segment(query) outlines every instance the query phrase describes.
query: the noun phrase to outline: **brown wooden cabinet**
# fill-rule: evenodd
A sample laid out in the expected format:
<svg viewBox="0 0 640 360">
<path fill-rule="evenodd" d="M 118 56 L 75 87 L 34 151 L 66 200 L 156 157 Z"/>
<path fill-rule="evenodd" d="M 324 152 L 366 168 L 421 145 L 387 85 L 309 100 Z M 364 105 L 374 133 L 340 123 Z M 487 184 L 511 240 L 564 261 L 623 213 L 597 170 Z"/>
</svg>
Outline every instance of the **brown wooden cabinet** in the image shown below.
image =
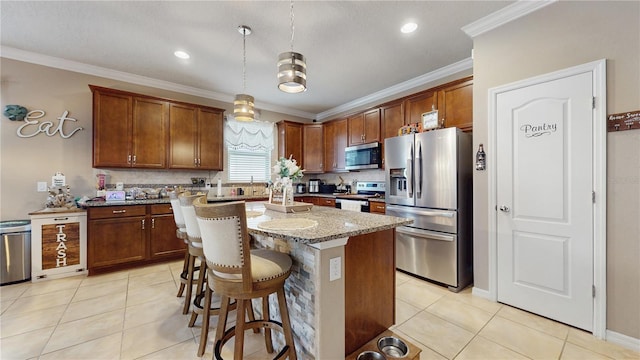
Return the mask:
<svg viewBox="0 0 640 360">
<path fill-rule="evenodd" d="M 410 97 L 405 100 L 405 124 L 418 123 L 422 122 L 422 115 L 423 113 L 438 109 L 438 96 L 436 91 L 429 90 Z"/>
<path fill-rule="evenodd" d="M 473 82 L 470 78 L 461 82 L 457 82 L 443 88 L 438 91 L 438 102 L 439 118 L 444 121 L 444 127 L 457 127 L 464 131 L 471 131 L 473 124 Z"/>
<path fill-rule="evenodd" d="M 313 124 L 307 124 L 303 125 L 303 153 L 302 158 L 304 162 L 304 167 L 305 173 L 320 173 L 324 172 L 324 146 L 323 125 L 319 123 L 315 123 Z"/>
<path fill-rule="evenodd" d="M 98 87 L 90 86 L 93 93 L 93 167 L 166 168 L 166 139 L 167 133 L 168 107 L 165 101 L 142 97 L 138 97 L 131 94 Z"/>
<path fill-rule="evenodd" d="M 278 158 L 283 157 L 287 158 L 291 157 L 296 160 L 298 166 L 304 169 L 305 163 L 303 156 L 303 124 L 284 120 L 277 123 L 278 137 Z"/>
<path fill-rule="evenodd" d="M 335 198 L 317 197 L 316 196 L 317 205 L 319 206 L 334 207 L 335 209 Z"/>
<path fill-rule="evenodd" d="M 347 145 L 347 119 L 340 119 L 324 123 L 324 166 L 325 172 L 345 172 L 345 148 Z"/>
<path fill-rule="evenodd" d="M 144 260 L 147 256 L 147 227 L 146 206 L 141 205 L 133 206 L 116 206 L 89 208 L 88 215 L 88 237 L 87 241 L 88 259 L 87 265 L 90 275 L 93 269 L 133 263 Z"/>
<path fill-rule="evenodd" d="M 200 107 L 182 104 L 170 104 L 169 157 L 169 169 L 223 170 L 223 123 L 221 110 Z"/>
<path fill-rule="evenodd" d="M 369 201 L 370 207 L 370 212 L 373 213 L 381 214 L 385 214 L 386 208 L 385 202 Z"/>
<path fill-rule="evenodd" d="M 381 121 L 381 136 L 382 148 L 381 161 L 383 169 L 385 165 L 384 152 L 384 139 L 392 137 L 398 136 L 398 130 L 405 125 L 404 120 L 404 106 L 402 101 L 399 101 L 387 104 L 380 107 Z"/>
<path fill-rule="evenodd" d="M 150 168 L 161 169 L 166 167 L 166 151 L 168 120 L 168 103 L 165 101 L 145 98 L 133 97 L 132 145 L 132 157 L 131 166 L 138 168 Z"/>
<path fill-rule="evenodd" d="M 190 104 L 117 90 L 89 85 L 93 93 L 93 168 L 134 168 L 223 170 L 223 109 Z"/>
<path fill-rule="evenodd" d="M 151 205 L 137 205 L 92 207 L 88 208 L 87 266 L 90 274 L 119 270 L 123 268 L 139 266 L 159 261 L 182 258 L 186 249 L 184 242 L 176 237 L 176 228 L 170 204 L 155 204 Z"/>
<path fill-rule="evenodd" d="M 376 108 L 350 117 L 348 119 L 348 146 L 356 145 L 374 142 L 381 140 L 380 133 L 380 109 Z"/>
<path fill-rule="evenodd" d="M 186 248 L 184 241 L 176 237 L 176 226 L 173 215 L 171 204 L 154 204 L 149 206 L 151 226 L 150 231 L 150 258 L 154 259 L 183 254 Z"/>
</svg>

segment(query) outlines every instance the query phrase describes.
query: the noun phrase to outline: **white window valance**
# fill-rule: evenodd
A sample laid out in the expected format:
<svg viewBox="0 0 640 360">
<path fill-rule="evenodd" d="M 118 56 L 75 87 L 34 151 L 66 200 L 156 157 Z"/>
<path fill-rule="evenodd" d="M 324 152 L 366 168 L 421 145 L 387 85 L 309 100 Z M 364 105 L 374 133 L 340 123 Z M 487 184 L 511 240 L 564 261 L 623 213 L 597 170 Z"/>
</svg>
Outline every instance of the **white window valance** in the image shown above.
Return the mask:
<svg viewBox="0 0 640 360">
<path fill-rule="evenodd" d="M 240 122 L 235 120 L 227 119 L 225 123 L 224 137 L 227 148 L 234 150 L 272 151 L 274 147 L 274 138 L 275 124 L 271 122 L 260 121 L 244 122 Z"/>
</svg>

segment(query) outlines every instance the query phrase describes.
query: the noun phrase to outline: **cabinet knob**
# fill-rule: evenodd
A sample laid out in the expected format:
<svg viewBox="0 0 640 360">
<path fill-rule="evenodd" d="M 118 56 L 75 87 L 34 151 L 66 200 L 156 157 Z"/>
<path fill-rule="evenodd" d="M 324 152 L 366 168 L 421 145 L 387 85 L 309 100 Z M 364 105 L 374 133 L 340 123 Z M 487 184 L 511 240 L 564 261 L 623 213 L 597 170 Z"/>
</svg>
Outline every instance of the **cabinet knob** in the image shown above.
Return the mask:
<svg viewBox="0 0 640 360">
<path fill-rule="evenodd" d="M 136 158 L 137 158 L 135 154 L 133 157 L 133 164 L 137 163 L 136 162 Z"/>
<path fill-rule="evenodd" d="M 152 218 L 151 221 L 152 229 L 155 229 L 155 218 Z"/>
<path fill-rule="evenodd" d="M 142 219 L 141 222 L 142 230 L 145 230 L 145 219 Z"/>
<path fill-rule="evenodd" d="M 131 164 L 131 155 L 129 154 L 127 158 L 127 163 L 130 164 Z"/>
</svg>

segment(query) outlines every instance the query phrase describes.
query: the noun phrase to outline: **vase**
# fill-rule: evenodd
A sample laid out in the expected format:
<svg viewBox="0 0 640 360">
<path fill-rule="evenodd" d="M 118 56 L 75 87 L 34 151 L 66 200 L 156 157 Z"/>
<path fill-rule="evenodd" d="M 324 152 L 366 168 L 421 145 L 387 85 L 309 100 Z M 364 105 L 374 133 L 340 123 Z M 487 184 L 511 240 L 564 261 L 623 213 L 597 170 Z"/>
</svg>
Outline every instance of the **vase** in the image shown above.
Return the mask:
<svg viewBox="0 0 640 360">
<path fill-rule="evenodd" d="M 293 205 L 294 203 L 294 194 L 293 185 L 291 184 L 289 184 L 285 186 L 285 205 Z"/>
</svg>

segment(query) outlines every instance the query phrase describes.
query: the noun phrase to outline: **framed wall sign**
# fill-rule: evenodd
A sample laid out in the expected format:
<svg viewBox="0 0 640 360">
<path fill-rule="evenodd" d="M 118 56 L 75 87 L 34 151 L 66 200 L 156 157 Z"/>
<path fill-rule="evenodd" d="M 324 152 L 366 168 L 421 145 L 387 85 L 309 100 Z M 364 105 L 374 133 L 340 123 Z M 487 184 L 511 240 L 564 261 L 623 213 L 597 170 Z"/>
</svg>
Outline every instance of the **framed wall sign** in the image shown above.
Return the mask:
<svg viewBox="0 0 640 360">
<path fill-rule="evenodd" d="M 434 110 L 432 111 L 423 113 L 422 116 L 422 131 L 426 131 L 438 128 L 438 110 Z"/>
</svg>

